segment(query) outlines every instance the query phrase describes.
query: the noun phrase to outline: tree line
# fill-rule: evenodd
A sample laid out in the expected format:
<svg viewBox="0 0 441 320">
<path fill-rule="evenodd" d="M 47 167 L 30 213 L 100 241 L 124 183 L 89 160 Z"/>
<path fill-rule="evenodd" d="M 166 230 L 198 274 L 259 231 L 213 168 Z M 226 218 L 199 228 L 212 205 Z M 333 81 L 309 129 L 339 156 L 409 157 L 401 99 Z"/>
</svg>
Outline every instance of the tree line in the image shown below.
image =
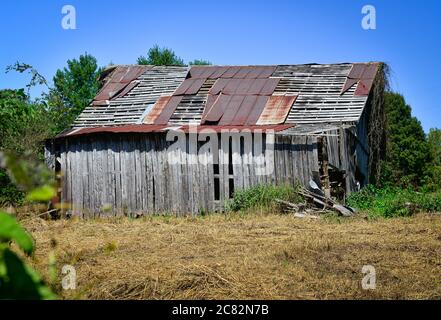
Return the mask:
<svg viewBox="0 0 441 320">
<path fill-rule="evenodd" d="M 56 71 L 51 84 L 30 65 L 18 62 L 8 67 L 6 72 L 28 73 L 32 78 L 25 88 L 16 90 L 10 89 L 0 89 L 0 151 L 11 153 L 20 158 L 30 158 L 42 161 L 44 141 L 69 128 L 75 119 L 92 100 L 102 86 L 99 76 L 105 67 L 99 66 L 96 57 L 86 53 L 77 58 L 68 60 L 65 67 Z M 441 129 L 433 128 L 426 135 L 419 120 L 412 116 L 411 108 L 400 94 L 388 91 L 385 94 L 386 129 L 387 135 L 386 156 L 382 163 L 381 178 L 379 185 L 393 185 L 405 188 L 422 188 L 437 189 L 441 187 Z M 172 50 L 154 45 L 145 56 L 140 56 L 137 60 L 137 64 L 146 65 L 166 65 L 185 66 L 184 60 Z M 9 204 L 16 205 L 23 201 L 23 193 L 15 185 L 4 170 L 0 168 L 0 206 Z M 31 99 L 29 92 L 31 87 L 42 84 L 47 89 L 39 98 Z M 211 65 L 210 61 L 195 58 L 189 65 Z"/>
</svg>

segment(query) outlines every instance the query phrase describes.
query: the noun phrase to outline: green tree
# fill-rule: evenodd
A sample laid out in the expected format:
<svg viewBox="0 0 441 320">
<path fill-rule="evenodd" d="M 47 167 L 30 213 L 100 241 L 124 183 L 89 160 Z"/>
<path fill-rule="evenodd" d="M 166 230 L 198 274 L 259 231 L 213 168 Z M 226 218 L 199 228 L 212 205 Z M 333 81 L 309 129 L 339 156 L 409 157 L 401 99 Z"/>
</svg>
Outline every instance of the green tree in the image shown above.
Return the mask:
<svg viewBox="0 0 441 320">
<path fill-rule="evenodd" d="M 15 90 L 5 89 L 7 90 L 0 90 L 0 150 L 12 152 L 15 154 L 23 154 L 26 152 L 32 154 L 37 155 L 41 149 L 43 141 L 50 136 L 50 124 L 48 124 L 48 111 L 43 103 L 36 101 L 30 101 L 29 96 L 25 93 L 23 89 Z"/>
<path fill-rule="evenodd" d="M 184 62 L 181 58 L 176 55 L 174 51 L 168 48 L 161 48 L 157 45 L 154 45 L 148 52 L 147 57 L 141 55 L 137 60 L 138 65 L 155 65 L 159 66 L 163 65 L 168 66 L 185 66 Z"/>
<path fill-rule="evenodd" d="M 431 159 L 431 165 L 429 169 L 429 173 L 434 187 L 441 188 L 441 129 L 436 128 L 432 128 L 429 132 L 428 137 L 428 142 Z"/>
<path fill-rule="evenodd" d="M 189 62 L 189 63 L 190 66 L 197 65 L 195 66 L 200 65 L 212 65 L 212 63 L 210 61 L 201 59 L 196 59 L 194 60 Z"/>
<path fill-rule="evenodd" d="M 57 70 L 53 80 L 53 88 L 51 88 L 47 99 L 49 104 L 55 125 L 56 133 L 69 128 L 75 119 L 93 99 L 96 95 L 101 86 L 98 78 L 103 69 L 98 67 L 96 58 L 86 53 L 77 59 L 68 60 L 65 68 Z"/>
<path fill-rule="evenodd" d="M 47 120 L 49 116 L 44 104 L 37 102 L 31 102 L 28 96 L 23 89 L 17 90 L 0 90 L 0 131 L 0 152 L 15 154 L 14 155 L 19 158 L 23 158 L 42 159 L 43 141 L 51 136 L 51 127 Z M 0 206 L 13 205 L 17 205 L 21 204 L 24 198 L 24 194 L 11 180 L 4 169 L 0 168 Z"/>
<path fill-rule="evenodd" d="M 429 148 L 423 128 L 417 118 L 413 117 L 411 112 L 411 108 L 405 101 L 402 95 L 395 93 L 387 92 L 385 95 L 386 129 L 387 135 L 386 157 L 382 167 L 382 182 L 396 184 L 403 187 L 413 186 L 418 187 L 423 183 L 427 169 L 427 165 L 430 161 Z"/>
</svg>

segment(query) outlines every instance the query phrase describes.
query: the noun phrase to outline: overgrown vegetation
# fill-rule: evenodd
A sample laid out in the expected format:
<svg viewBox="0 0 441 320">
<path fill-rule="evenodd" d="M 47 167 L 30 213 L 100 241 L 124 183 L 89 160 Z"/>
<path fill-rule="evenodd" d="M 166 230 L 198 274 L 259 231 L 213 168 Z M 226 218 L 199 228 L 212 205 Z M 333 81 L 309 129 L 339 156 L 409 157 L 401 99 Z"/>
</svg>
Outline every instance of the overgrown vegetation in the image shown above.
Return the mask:
<svg viewBox="0 0 441 320">
<path fill-rule="evenodd" d="M 441 212 L 441 190 L 434 192 L 428 192 L 427 190 L 415 191 L 412 188 L 406 189 L 391 186 L 380 188 L 370 185 L 359 192 L 351 195 L 347 201 L 349 205 L 357 208 L 368 213 L 372 217 L 401 217 L 410 216 L 418 212 Z"/>
<path fill-rule="evenodd" d="M 263 185 L 259 185 L 243 190 L 235 191 L 233 198 L 228 200 L 226 204 L 227 209 L 231 211 L 242 211 L 258 207 L 272 207 L 275 203 L 275 199 L 279 199 L 296 203 L 302 202 L 305 200 L 295 192 L 296 187 L 288 186 Z"/>
<path fill-rule="evenodd" d="M 23 259 L 11 249 L 11 243 L 14 243 L 25 255 L 30 256 L 33 254 L 35 249 L 33 240 L 27 232 L 19 225 L 15 219 L 8 214 L 0 211 L 0 299 L 55 299 L 56 295 L 51 291 L 49 287 L 45 285 L 38 273 L 25 263 Z"/>
<path fill-rule="evenodd" d="M 45 285 L 41 278 L 22 258 L 22 254 L 28 256 L 32 256 L 35 250 L 33 239 L 29 235 L 18 223 L 15 218 L 7 213 L 0 211 L 0 299 L 55 299 L 56 296 L 49 287 Z M 55 188 L 51 185 L 52 179 L 47 169 L 37 164 L 32 164 L 21 159 L 16 158 L 12 155 L 5 155 L 0 153 L 0 165 L 6 169 L 14 184 L 27 192 L 26 200 L 30 202 L 42 203 L 46 208 L 48 201 L 55 195 Z M 16 245 L 17 249 L 11 247 L 12 242 Z M 22 252 L 17 255 L 17 250 Z"/>
<path fill-rule="evenodd" d="M 399 94 L 386 91 L 385 96 L 386 128 L 387 135 L 386 148 L 386 158 L 383 164 L 381 172 L 381 184 L 385 185 L 390 184 L 404 188 L 411 187 L 419 187 L 426 183 L 433 174 L 432 169 L 434 165 L 431 158 L 426 135 L 419 120 L 412 116 L 411 108 L 406 102 L 403 96 Z"/>
</svg>

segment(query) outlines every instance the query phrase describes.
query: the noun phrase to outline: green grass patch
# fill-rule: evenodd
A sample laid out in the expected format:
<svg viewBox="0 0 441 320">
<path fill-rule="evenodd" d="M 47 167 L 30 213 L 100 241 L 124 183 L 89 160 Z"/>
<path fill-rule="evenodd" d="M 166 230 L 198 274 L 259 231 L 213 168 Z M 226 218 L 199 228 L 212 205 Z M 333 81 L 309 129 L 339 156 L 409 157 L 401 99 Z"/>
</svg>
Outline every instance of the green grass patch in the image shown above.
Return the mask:
<svg viewBox="0 0 441 320">
<path fill-rule="evenodd" d="M 236 212 L 240 211 L 244 211 L 251 208 L 259 208 L 257 207 L 265 208 L 272 207 L 276 205 L 275 199 L 279 199 L 296 203 L 304 202 L 304 199 L 295 192 L 296 187 L 285 185 L 281 186 L 269 185 L 259 185 L 249 188 L 250 189 L 239 190 L 235 192 L 233 198 L 228 200 L 226 203 L 227 210 Z"/>
<path fill-rule="evenodd" d="M 393 217 L 405 217 L 410 216 L 418 212 L 441 212 L 441 191 L 433 192 L 421 191 L 417 191 L 410 189 L 402 189 L 395 187 L 391 187 L 377 188 L 373 186 L 369 186 L 358 192 L 353 194 L 348 198 L 347 203 L 351 206 L 368 213 L 370 217 L 384 217 L 388 218 Z"/>
</svg>

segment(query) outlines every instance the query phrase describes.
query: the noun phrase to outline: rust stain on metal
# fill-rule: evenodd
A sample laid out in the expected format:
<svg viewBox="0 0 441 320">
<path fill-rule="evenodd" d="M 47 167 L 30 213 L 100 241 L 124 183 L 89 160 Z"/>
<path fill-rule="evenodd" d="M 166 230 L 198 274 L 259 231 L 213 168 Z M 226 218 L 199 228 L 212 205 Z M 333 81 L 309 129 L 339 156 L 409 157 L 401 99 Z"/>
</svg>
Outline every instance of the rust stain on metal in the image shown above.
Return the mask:
<svg viewBox="0 0 441 320">
<path fill-rule="evenodd" d="M 151 68 L 151 66 L 119 66 L 115 68 L 111 73 L 107 75 L 107 80 L 100 91 L 96 96 L 92 104 L 96 106 L 107 104 L 106 101 L 112 99 L 116 97 L 120 97 L 128 93 L 132 89 L 137 85 L 132 83 L 132 81 L 136 80 L 139 76 L 147 70 Z"/>
<path fill-rule="evenodd" d="M 354 95 L 357 96 L 363 96 L 368 95 L 373 84 L 374 79 L 368 79 L 364 80 L 360 80 L 358 85 L 355 91 Z"/>
<path fill-rule="evenodd" d="M 262 95 L 272 95 L 280 80 L 280 78 L 269 78 L 266 83 L 262 89 L 260 93 Z"/>
<path fill-rule="evenodd" d="M 157 125 L 137 124 L 132 125 L 127 125 L 107 127 L 99 127 L 76 129 L 70 130 L 59 135 L 55 137 L 57 139 L 84 135 L 102 133 L 141 133 L 158 132 L 162 132 L 169 126 L 165 125 Z"/>
<path fill-rule="evenodd" d="M 189 77 L 192 78 L 199 78 L 205 71 L 206 73 L 206 69 L 210 67 L 204 66 L 192 66 L 189 72 Z"/>
<path fill-rule="evenodd" d="M 234 131 L 239 133 L 244 132 L 266 132 L 271 131 L 278 132 L 286 130 L 296 126 L 293 124 L 281 124 L 277 125 L 200 125 L 193 128 L 187 125 L 182 126 L 179 130 L 183 130 L 184 132 L 188 132 L 195 129 L 199 132 L 203 131 L 208 132 L 210 131 L 220 133 L 225 132 L 229 132 Z"/>
<path fill-rule="evenodd" d="M 340 94 L 343 94 L 348 91 L 351 87 L 357 83 L 357 87 L 354 93 L 354 96 L 364 96 L 368 95 L 370 91 L 375 77 L 378 71 L 379 65 L 378 63 L 354 63 L 348 75 Z"/>
<path fill-rule="evenodd" d="M 297 97 L 298 96 L 271 96 L 268 101 L 262 113 L 257 122 L 258 125 L 262 125 L 279 124 L 284 123 Z"/>
<path fill-rule="evenodd" d="M 186 91 L 185 94 L 188 95 L 196 94 L 200 89 L 203 85 L 206 80 L 205 78 L 197 78 L 199 79 L 195 79 L 194 81 Z"/>
<path fill-rule="evenodd" d="M 255 125 L 264 109 L 267 102 L 269 98 L 268 96 L 257 96 L 257 98 L 253 107 L 250 113 L 247 118 L 246 125 Z"/>
<path fill-rule="evenodd" d="M 128 93 L 133 89 L 139 85 L 139 82 L 131 82 L 115 97 L 117 98 L 122 97 L 126 95 Z"/>
<path fill-rule="evenodd" d="M 256 95 L 261 94 L 262 90 L 266 84 L 268 80 L 259 78 L 260 79 L 255 79 L 249 89 L 248 94 L 251 95 Z"/>
<path fill-rule="evenodd" d="M 240 109 L 242 103 L 245 97 L 244 95 L 233 95 L 224 111 L 223 115 L 219 121 L 218 125 L 228 125 L 232 124 L 232 122 L 237 113 Z"/>
<path fill-rule="evenodd" d="M 154 124 L 156 120 L 160 115 L 162 111 L 170 100 L 171 96 L 163 96 L 158 98 L 151 111 L 147 114 L 143 120 L 144 125 L 145 124 Z"/>
<path fill-rule="evenodd" d="M 233 120 L 231 122 L 232 125 L 245 125 L 247 121 L 248 117 L 252 110 L 255 104 L 258 97 L 259 96 L 253 95 L 249 95 L 245 96 L 243 101 Z"/>
<path fill-rule="evenodd" d="M 212 79 L 216 79 L 221 78 L 223 74 L 227 71 L 229 67 L 228 66 L 224 66 L 222 67 L 215 67 L 214 66 L 215 70 L 211 75 L 209 78 Z"/>
<path fill-rule="evenodd" d="M 216 95 L 208 94 L 207 99 L 207 101 L 201 118 L 201 122 L 202 124 L 205 120 L 206 116 L 211 109 L 214 104 L 218 98 L 218 95 Z"/>
<path fill-rule="evenodd" d="M 207 113 L 205 117 L 205 119 L 203 119 L 203 123 L 210 122 L 217 122 L 220 120 L 224 113 L 232 96 L 221 94 L 220 94 L 215 102 Z"/>
<path fill-rule="evenodd" d="M 229 125 L 225 126 L 215 125 L 199 125 L 195 126 L 185 125 L 172 127 L 168 125 L 132 124 L 134 125 L 127 125 L 103 127 L 99 127 L 76 129 L 72 129 L 56 136 L 55 139 L 61 139 L 71 137 L 95 134 L 110 133 L 114 134 L 123 133 L 157 133 L 166 132 L 170 130 L 181 130 L 187 133 L 195 129 L 199 132 L 208 130 L 219 133 L 231 131 L 244 132 L 265 132 L 269 131 L 280 132 L 296 126 L 293 124 L 269 125 Z"/>
<path fill-rule="evenodd" d="M 240 67 L 239 71 L 234 75 L 234 78 L 239 79 L 245 79 L 247 76 L 252 70 L 252 69 L 253 68 L 244 66 L 245 67 Z"/>
<path fill-rule="evenodd" d="M 232 66 L 234 67 L 229 67 L 227 71 L 222 75 L 222 78 L 230 78 L 234 77 L 236 73 L 240 70 L 240 67 L 236 66 Z"/>
<path fill-rule="evenodd" d="M 230 80 L 226 79 L 220 78 L 219 80 L 218 78 L 212 87 L 209 91 L 210 94 L 217 95 L 222 92 L 222 91 L 229 81 Z"/>
<path fill-rule="evenodd" d="M 258 77 L 260 79 L 264 78 L 268 78 L 268 77 L 272 76 L 276 69 L 276 66 L 265 66 L 261 68 L 262 70 Z"/>
<path fill-rule="evenodd" d="M 174 95 L 181 95 L 185 94 L 185 93 L 190 86 L 194 83 L 195 79 L 191 78 L 187 79 L 185 79 L 175 91 L 173 94 Z"/>
<path fill-rule="evenodd" d="M 342 90 L 341 93 L 342 94 L 348 91 L 351 87 L 359 82 L 359 79 L 357 79 L 347 78 L 344 85 Z"/>
<path fill-rule="evenodd" d="M 184 96 L 172 96 L 162 109 L 160 114 L 156 119 L 154 123 L 155 124 L 167 124 L 176 109 L 178 105 L 181 101 L 183 97 Z"/>
</svg>

